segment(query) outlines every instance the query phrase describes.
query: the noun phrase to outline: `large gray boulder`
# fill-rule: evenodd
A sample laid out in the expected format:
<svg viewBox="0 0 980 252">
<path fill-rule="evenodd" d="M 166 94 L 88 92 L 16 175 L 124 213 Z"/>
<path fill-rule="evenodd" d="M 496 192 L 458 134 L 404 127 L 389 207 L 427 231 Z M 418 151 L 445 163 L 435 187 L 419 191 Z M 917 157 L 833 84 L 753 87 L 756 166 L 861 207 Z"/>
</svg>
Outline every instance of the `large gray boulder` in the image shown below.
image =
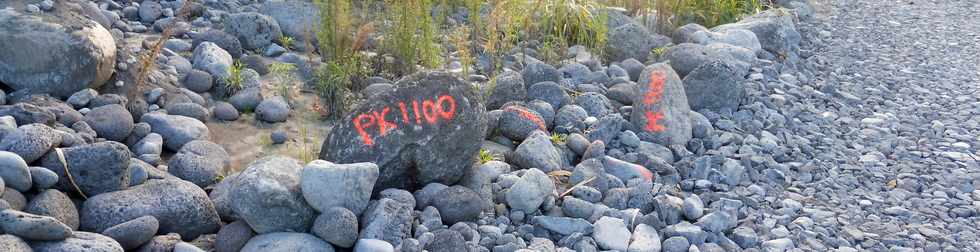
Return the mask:
<svg viewBox="0 0 980 252">
<path fill-rule="evenodd" d="M 111 104 L 91 109 L 84 117 L 84 121 L 101 137 L 112 141 L 123 142 L 130 134 L 134 126 L 133 118 L 129 111 L 123 105 L 117 104 Z"/>
<path fill-rule="evenodd" d="M 771 9 L 743 19 L 736 23 L 722 25 L 712 28 L 711 31 L 718 32 L 726 32 L 733 29 L 741 29 L 748 30 L 754 33 L 760 43 L 761 48 L 775 55 L 789 56 L 798 52 L 800 43 L 802 38 L 800 34 L 796 29 L 794 21 L 794 17 L 791 12 L 785 11 L 785 9 Z"/>
<path fill-rule="evenodd" d="M 742 83 L 744 79 L 740 76 L 732 66 L 721 61 L 713 61 L 702 65 L 691 72 L 683 78 L 684 89 L 691 109 L 697 111 L 704 109 L 718 111 L 724 108 L 730 109 L 730 111 L 736 111 L 739 104 L 746 94 L 746 90 Z"/>
<path fill-rule="evenodd" d="M 181 237 L 190 240 L 202 235 L 217 232 L 220 225 L 220 221 L 213 204 L 203 190 L 190 182 L 174 179 L 163 179 L 159 180 L 150 180 L 145 183 L 126 190 L 107 193 L 94 196 L 85 201 L 80 212 L 81 222 L 80 229 L 99 232 L 122 223 L 147 215 L 155 217 L 159 222 L 159 233 L 178 233 Z"/>
<path fill-rule="evenodd" d="M 168 161 L 168 171 L 173 175 L 196 184 L 201 187 L 206 187 L 214 183 L 217 178 L 230 163 L 230 155 L 219 145 L 210 141 L 196 140 L 187 143 Z"/>
<path fill-rule="evenodd" d="M 305 42 L 308 36 L 314 46 L 317 45 L 315 33 L 309 31 L 319 31 L 320 21 L 319 8 L 313 3 L 302 1 L 266 1 L 259 9 L 260 13 L 270 16 L 276 20 L 283 35 L 291 37 L 299 43 L 293 43 L 299 51 L 305 48 Z"/>
<path fill-rule="evenodd" d="M 335 251 L 330 244 L 315 236 L 307 233 L 275 232 L 256 236 L 249 240 L 241 250 L 241 252 L 294 252 L 298 251 L 309 252 L 333 252 Z"/>
<path fill-rule="evenodd" d="M 60 11 L 42 15 L 26 15 L 9 8 L 0 10 L 0 49 L 0 82 L 16 90 L 25 90 L 29 93 L 48 93 L 54 96 L 65 98 L 82 89 L 101 87 L 111 76 L 115 68 L 116 48 L 114 39 L 106 28 L 94 21 L 84 17 L 80 6 L 76 4 L 67 4 L 68 1 L 59 1 L 56 7 Z"/>
<path fill-rule="evenodd" d="M 210 140 L 210 134 L 206 125 L 200 121 L 190 117 L 175 115 L 169 115 L 155 112 L 142 115 L 141 122 L 149 123 L 153 132 L 159 134 L 163 137 L 165 147 L 169 150 L 174 151 L 179 151 L 182 146 L 187 143 L 196 140 Z"/>
<path fill-rule="evenodd" d="M 211 42 L 201 42 L 195 49 L 193 53 L 193 68 L 210 73 L 214 77 L 220 80 L 228 78 L 232 75 L 230 72 L 233 62 L 232 54 L 231 56 L 226 50 Z"/>
<path fill-rule="evenodd" d="M 320 212 L 324 212 L 333 207 L 340 207 L 345 208 L 357 215 L 364 211 L 369 201 L 376 181 L 379 175 L 378 165 L 371 163 L 337 164 L 321 160 L 314 160 L 305 166 L 302 172 L 301 185 L 304 198 L 313 208 Z"/>
<path fill-rule="evenodd" d="M 380 167 L 380 175 L 374 191 L 394 187 L 410 189 L 433 182 L 452 184 L 458 182 L 479 151 L 479 142 L 483 139 L 487 126 L 487 117 L 480 97 L 470 85 L 447 73 L 435 72 L 424 72 L 404 78 L 396 84 L 397 89 L 373 96 L 352 111 L 341 123 L 335 126 L 322 146 L 321 159 L 341 163 L 373 162 Z"/>
<path fill-rule="evenodd" d="M 264 49 L 271 44 L 274 40 L 278 40 L 282 35 L 278 22 L 272 17 L 255 12 L 242 12 L 229 15 L 224 21 L 224 31 L 237 37 L 245 49 L 252 50 Z"/>
<path fill-rule="evenodd" d="M 51 152 L 42 159 L 42 166 L 58 174 L 59 181 L 56 187 L 64 191 L 76 191 L 76 185 L 85 195 L 90 196 L 126 189 L 130 183 L 129 163 L 131 158 L 131 154 L 125 145 L 117 142 L 106 141 L 60 149 L 64 155 L 64 163 L 56 151 Z M 72 176 L 70 177 L 65 173 L 65 165 Z"/>
<path fill-rule="evenodd" d="M 670 66 L 663 63 L 659 63 L 647 67 L 641 74 L 639 84 L 640 93 L 636 94 L 633 99 L 633 110 L 630 117 L 630 121 L 642 140 L 658 143 L 662 145 L 680 144 L 685 145 L 692 137 L 692 125 L 689 118 L 690 108 L 681 80 Z"/>
<path fill-rule="evenodd" d="M 278 232 L 306 232 L 310 228 L 315 216 L 314 210 L 304 199 L 301 189 L 301 181 L 300 177 L 303 167 L 298 160 L 281 156 L 270 156 L 258 160 L 252 163 L 231 182 L 229 194 L 232 210 L 244 220 L 259 234 Z"/>
</svg>

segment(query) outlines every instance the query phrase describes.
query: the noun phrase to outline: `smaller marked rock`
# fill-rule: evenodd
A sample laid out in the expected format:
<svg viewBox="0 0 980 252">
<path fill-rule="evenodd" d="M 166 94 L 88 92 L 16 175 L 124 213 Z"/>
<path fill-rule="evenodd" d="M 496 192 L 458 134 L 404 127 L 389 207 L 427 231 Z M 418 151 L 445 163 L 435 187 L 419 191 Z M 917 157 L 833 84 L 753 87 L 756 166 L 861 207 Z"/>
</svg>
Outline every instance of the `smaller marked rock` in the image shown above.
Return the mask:
<svg viewBox="0 0 980 252">
<path fill-rule="evenodd" d="M 555 190 L 555 185 L 548 175 L 538 169 L 532 168 L 525 171 L 525 173 L 518 182 L 513 185 L 506 194 L 506 200 L 512 209 L 524 211 L 526 213 L 531 213 L 536 212 L 540 205 L 544 202 L 545 198 Z"/>
<path fill-rule="evenodd" d="M 183 145 L 194 140 L 210 140 L 210 134 L 206 125 L 200 121 L 190 117 L 175 115 L 169 115 L 161 113 L 148 113 L 143 115 L 141 121 L 147 123 L 151 126 L 152 132 L 160 134 L 163 138 L 165 147 L 172 151 L 179 151 Z"/>
<path fill-rule="evenodd" d="M 256 236 L 249 240 L 242 249 L 241 252 L 293 252 L 297 251 L 310 252 L 331 252 L 335 251 L 330 244 L 310 234 L 304 233 L 276 232 Z"/>
<path fill-rule="evenodd" d="M 123 142 L 129 136 L 132 131 L 134 126 L 133 117 L 123 105 L 115 104 L 111 104 L 91 109 L 85 116 L 84 121 L 97 133 L 99 137 L 114 141 Z"/>
<path fill-rule="evenodd" d="M 117 225 L 109 228 L 101 233 L 119 242 L 122 247 L 127 250 L 136 248 L 152 239 L 159 227 L 159 222 L 154 216 L 143 216 Z"/>
<path fill-rule="evenodd" d="M 537 130 L 546 131 L 547 129 L 547 125 L 541 114 L 522 105 L 508 105 L 503 108 L 501 113 L 498 127 L 497 127 L 501 134 L 512 140 L 521 141 L 525 139 L 533 132 Z"/>
<path fill-rule="evenodd" d="M 475 221 L 478 217 L 484 207 L 484 203 L 479 194 L 467 187 L 457 185 L 442 190 L 435 194 L 431 202 L 434 207 L 439 210 L 443 223 L 450 225 L 463 221 Z"/>
<path fill-rule="evenodd" d="M 562 169 L 562 163 L 561 155 L 551 141 L 551 138 L 542 131 L 534 131 L 516 149 L 508 160 L 522 169 L 537 168 L 545 172 L 550 172 Z"/>
<path fill-rule="evenodd" d="M 68 226 L 73 230 L 79 229 L 79 215 L 75 205 L 67 195 L 59 190 L 49 189 L 33 197 L 26 207 L 24 211 L 30 213 L 40 215 L 53 217 L 62 223 Z"/>
<path fill-rule="evenodd" d="M 330 243 L 339 247 L 345 248 L 349 248 L 353 246 L 357 239 L 358 231 L 358 222 L 357 217 L 350 210 L 339 207 L 333 207 L 321 213 L 314 222 L 312 229 L 312 233 Z"/>
<path fill-rule="evenodd" d="M 205 187 L 214 183 L 218 176 L 230 164 L 230 158 L 228 153 L 219 145 L 209 141 L 195 140 L 184 145 L 170 160 L 168 164 L 170 173 L 180 178 L 191 182 L 201 187 Z"/>
<path fill-rule="evenodd" d="M 684 145 L 692 138 L 692 127 L 689 117 L 690 109 L 683 85 L 680 79 L 670 66 L 663 63 L 659 63 L 647 67 L 642 73 L 638 82 L 641 91 L 633 97 L 633 110 L 629 120 L 638 131 L 637 135 L 642 139 L 663 145 L 677 144 Z"/>
<path fill-rule="evenodd" d="M 621 219 L 609 217 L 603 217 L 594 223 L 594 232 L 593 236 L 600 247 L 605 249 L 623 251 L 627 250 L 631 235 L 625 224 Z"/>
<path fill-rule="evenodd" d="M 321 160 L 314 160 L 305 166 L 302 171 L 301 184 L 303 196 L 310 205 L 315 209 L 322 212 L 334 207 L 343 207 L 358 215 L 366 208 L 379 173 L 378 165 L 371 163 L 337 164 Z"/>
<path fill-rule="evenodd" d="M 31 243 L 31 248 L 35 251 L 67 252 L 80 251 L 115 252 L 124 252 L 124 250 L 118 242 L 106 236 L 97 233 L 81 232 L 75 232 L 69 237 L 63 240 L 55 241 L 36 241 Z"/>
<path fill-rule="evenodd" d="M 237 252 L 241 250 L 244 245 L 248 242 L 248 240 L 255 236 L 256 234 L 246 222 L 239 220 L 223 226 L 217 234 L 217 237 L 215 243 L 215 248 L 217 252 Z"/>
<path fill-rule="evenodd" d="M 303 167 L 298 160 L 280 156 L 270 156 L 258 160 L 252 163 L 231 182 L 229 196 L 232 209 L 259 234 L 288 231 L 307 232 L 315 217 L 314 210 L 304 199 L 300 175 L 303 171 Z M 329 191 L 310 191 L 326 194 L 333 193 Z M 344 184 L 335 184 L 339 187 Z"/>
<path fill-rule="evenodd" d="M 29 190 L 32 186 L 32 179 L 30 169 L 22 158 L 15 153 L 4 151 L 0 151 L 0 177 L 6 186 L 23 192 Z"/>
<path fill-rule="evenodd" d="M 62 223 L 53 217 L 37 215 L 22 212 L 10 209 L 0 211 L 0 228 L 6 233 L 15 235 L 28 240 L 62 240 L 72 235 L 71 228 Z"/>
</svg>

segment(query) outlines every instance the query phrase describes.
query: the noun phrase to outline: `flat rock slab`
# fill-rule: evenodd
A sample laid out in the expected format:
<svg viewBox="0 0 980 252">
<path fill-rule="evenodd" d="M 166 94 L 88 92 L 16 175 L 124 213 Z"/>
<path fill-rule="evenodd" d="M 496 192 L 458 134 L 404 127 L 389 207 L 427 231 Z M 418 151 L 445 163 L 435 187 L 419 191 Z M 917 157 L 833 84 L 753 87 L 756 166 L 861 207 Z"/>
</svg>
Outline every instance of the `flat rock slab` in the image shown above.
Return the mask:
<svg viewBox="0 0 980 252">
<path fill-rule="evenodd" d="M 347 116 L 330 133 L 323 145 L 319 158 L 339 163 L 374 162 L 380 167 L 380 176 L 374 187 L 376 192 L 381 189 L 394 187 L 410 189 L 433 182 L 453 184 L 459 181 L 479 150 L 487 125 L 487 117 L 479 96 L 470 85 L 447 73 L 429 72 L 407 77 L 396 83 L 396 89 L 373 96 Z"/>
</svg>

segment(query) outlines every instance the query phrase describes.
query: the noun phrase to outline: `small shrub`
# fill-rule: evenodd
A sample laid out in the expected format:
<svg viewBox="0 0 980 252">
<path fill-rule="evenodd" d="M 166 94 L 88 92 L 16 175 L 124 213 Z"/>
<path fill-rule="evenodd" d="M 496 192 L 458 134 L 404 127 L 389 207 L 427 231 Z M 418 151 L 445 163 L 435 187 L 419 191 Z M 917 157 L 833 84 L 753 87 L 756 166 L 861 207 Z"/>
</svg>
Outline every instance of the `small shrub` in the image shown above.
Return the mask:
<svg viewBox="0 0 980 252">
<path fill-rule="evenodd" d="M 485 149 L 480 149 L 478 155 L 479 160 L 478 160 L 481 165 L 491 161 L 500 161 L 502 158 L 490 152 Z"/>
<path fill-rule="evenodd" d="M 655 7 L 657 11 L 658 15 L 657 19 L 659 32 L 669 32 L 681 25 L 688 23 L 697 23 L 709 28 L 723 24 L 735 22 L 742 16 L 759 12 L 772 5 L 770 0 L 663 0 L 657 2 Z"/>
<path fill-rule="evenodd" d="M 432 0 L 388 0 L 388 7 L 394 18 L 393 23 L 386 32 L 385 41 L 385 51 L 395 57 L 394 65 L 388 68 L 395 75 L 400 76 L 409 74 L 415 71 L 416 64 L 420 63 L 428 67 L 434 67 L 440 64 L 440 50 L 436 40 L 436 25 L 430 12 L 432 8 Z"/>
<path fill-rule="evenodd" d="M 237 59 L 229 69 L 230 76 L 225 79 L 224 83 L 226 87 L 230 92 L 228 93 L 233 93 L 240 90 L 244 89 L 244 77 L 242 76 L 242 72 L 245 68 L 244 64 L 243 64 Z"/>
<path fill-rule="evenodd" d="M 291 49 L 294 42 L 294 40 L 293 38 L 288 36 L 283 35 L 281 36 L 280 36 L 278 40 L 280 45 L 284 48 L 289 49 Z"/>
<path fill-rule="evenodd" d="M 296 67 L 292 64 L 279 62 L 276 62 L 269 65 L 270 74 L 276 83 L 276 90 L 277 94 L 286 99 L 287 103 L 292 104 L 293 90 L 293 85 L 298 82 L 298 79 L 292 74 Z"/>
<path fill-rule="evenodd" d="M 553 133 L 552 134 L 550 138 L 551 142 L 555 145 L 560 145 L 565 144 L 567 137 L 567 135 L 565 134 Z"/>
<path fill-rule="evenodd" d="M 459 59 L 462 69 L 461 78 L 465 79 L 468 78 L 470 72 L 470 68 L 474 63 L 474 59 L 470 51 L 470 45 L 469 41 L 470 37 L 470 27 L 461 26 L 456 29 L 451 39 L 454 44 L 456 48 L 456 54 Z"/>
</svg>

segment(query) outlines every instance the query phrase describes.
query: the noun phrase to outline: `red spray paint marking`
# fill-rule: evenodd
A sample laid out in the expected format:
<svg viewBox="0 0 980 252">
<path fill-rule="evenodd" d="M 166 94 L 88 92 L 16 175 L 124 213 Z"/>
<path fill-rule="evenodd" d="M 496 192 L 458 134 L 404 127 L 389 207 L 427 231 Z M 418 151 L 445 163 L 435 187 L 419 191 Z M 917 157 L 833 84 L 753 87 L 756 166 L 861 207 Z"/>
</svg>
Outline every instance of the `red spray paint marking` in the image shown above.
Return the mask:
<svg viewBox="0 0 980 252">
<path fill-rule="evenodd" d="M 505 109 L 516 112 L 522 117 L 529 120 L 534 123 L 543 131 L 547 131 L 547 128 L 544 122 L 541 118 L 534 114 L 522 108 L 514 107 L 512 106 Z"/>
<path fill-rule="evenodd" d="M 648 181 L 652 181 L 653 179 L 653 173 L 646 168 L 642 166 L 639 166 L 635 168 L 640 174 L 640 175 Z"/>
<path fill-rule="evenodd" d="M 353 120 L 354 126 L 362 140 L 363 144 L 367 146 L 373 146 L 375 137 L 385 136 L 393 130 L 398 128 L 399 124 L 410 125 L 412 122 L 408 114 L 414 111 L 415 124 L 422 125 L 423 122 L 430 126 L 435 126 L 442 120 L 448 122 L 454 118 L 457 107 L 454 98 L 448 95 L 441 95 L 433 99 L 425 99 L 421 101 L 422 107 L 420 112 L 418 99 L 411 101 L 413 106 L 413 111 L 409 111 L 405 101 L 398 102 L 399 109 L 401 110 L 401 121 L 392 122 L 387 120 L 388 114 L 392 109 L 387 105 L 378 111 L 368 111 L 357 116 Z M 369 132 L 373 128 L 377 128 L 377 136 L 372 136 L 373 132 Z"/>
<path fill-rule="evenodd" d="M 663 73 L 659 71 L 656 71 L 651 74 L 649 81 L 649 85 L 647 93 L 644 96 L 644 104 L 650 106 L 657 102 L 661 101 L 664 89 L 663 85 L 664 83 L 665 77 Z M 661 132 L 666 129 L 663 125 L 659 124 L 659 120 L 664 119 L 664 114 L 659 111 L 655 112 L 647 111 L 643 114 L 647 120 L 647 124 L 644 129 L 649 132 Z"/>
</svg>

